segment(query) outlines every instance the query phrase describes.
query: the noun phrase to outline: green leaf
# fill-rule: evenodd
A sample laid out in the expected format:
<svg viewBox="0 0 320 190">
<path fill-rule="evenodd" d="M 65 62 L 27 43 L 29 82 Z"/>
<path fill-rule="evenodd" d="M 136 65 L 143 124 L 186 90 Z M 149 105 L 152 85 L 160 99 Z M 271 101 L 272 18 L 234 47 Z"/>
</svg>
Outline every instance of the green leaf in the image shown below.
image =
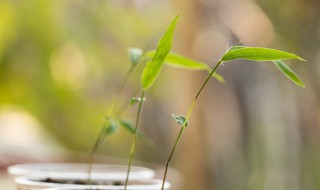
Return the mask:
<svg viewBox="0 0 320 190">
<path fill-rule="evenodd" d="M 143 54 L 143 50 L 136 48 L 129 48 L 128 50 L 130 61 L 133 66 L 137 65 L 140 61 L 141 58 Z"/>
<path fill-rule="evenodd" d="M 300 86 L 303 87 L 305 87 L 304 83 L 302 82 L 295 72 L 288 67 L 285 63 L 279 60 L 275 60 L 277 61 L 273 61 L 280 71 L 281 71 L 290 79 L 295 83 Z"/>
<path fill-rule="evenodd" d="M 135 134 L 135 128 L 134 127 L 129 121 L 121 119 L 120 122 L 121 126 L 122 126 L 128 131 L 133 134 Z"/>
<path fill-rule="evenodd" d="M 224 83 L 225 81 L 223 77 L 219 74 L 215 72 L 216 73 L 213 73 L 212 77 L 216 78 L 219 82 Z"/>
<path fill-rule="evenodd" d="M 135 130 L 133 125 L 128 121 L 123 119 L 122 119 L 119 121 L 121 126 L 123 126 L 126 130 L 132 134 L 135 134 Z M 144 141 L 150 146 L 154 146 L 154 142 L 149 138 L 139 132 L 137 134 L 138 138 Z"/>
<path fill-rule="evenodd" d="M 182 115 L 178 115 L 172 114 L 173 119 L 181 126 L 186 126 L 184 127 L 188 126 L 189 122 L 187 120 L 186 122 L 186 117 Z"/>
<path fill-rule="evenodd" d="M 106 119 L 105 125 L 107 125 L 107 127 L 105 127 L 105 135 L 110 135 L 115 133 L 118 132 L 119 127 L 118 126 L 117 124 L 113 119 L 109 118 L 110 119 Z"/>
<path fill-rule="evenodd" d="M 136 103 L 141 102 L 141 98 L 139 97 L 134 97 L 130 99 L 130 105 L 134 105 Z M 142 100 L 143 101 L 145 101 L 146 100 L 145 96 Z"/>
<path fill-rule="evenodd" d="M 165 60 L 166 65 L 179 68 L 197 70 L 206 70 L 210 71 L 210 67 L 206 64 L 201 62 L 193 61 L 195 60 L 190 59 L 178 54 L 172 53 L 168 53 Z M 151 51 L 146 54 L 147 57 L 151 58 L 155 55 L 155 51 Z"/>
<path fill-rule="evenodd" d="M 198 70 L 210 70 L 210 68 L 207 64 L 200 62 L 198 62 L 180 55 L 172 53 L 169 53 L 166 58 L 165 61 L 167 64 L 168 65 L 174 67 L 187 69 Z"/>
<path fill-rule="evenodd" d="M 126 130 L 132 134 L 135 134 L 135 129 L 132 123 L 126 120 L 122 119 L 120 119 L 120 121 L 119 121 L 121 126 L 123 126 Z M 144 135 L 138 132 L 138 137 L 142 138 L 146 138 Z"/>
<path fill-rule="evenodd" d="M 278 60 L 293 59 L 297 59 L 302 61 L 306 61 L 304 59 L 294 54 L 278 50 L 267 48 L 255 47 L 251 47 L 235 46 L 230 50 L 224 54 L 221 60 L 222 61 L 224 62 L 229 61 L 236 59 L 242 59 L 258 61 L 271 61 Z"/>
<path fill-rule="evenodd" d="M 158 43 L 157 49 L 155 55 L 152 60 L 147 62 L 142 74 L 142 87 L 144 91 L 145 91 L 152 86 L 160 72 L 163 66 L 165 59 L 167 55 L 170 51 L 172 45 L 173 35 L 179 16 L 177 16 L 172 22 Z"/>
<path fill-rule="evenodd" d="M 211 69 L 207 64 L 201 62 L 195 61 L 191 59 L 185 57 L 178 54 L 173 53 L 169 53 L 166 58 L 165 60 L 165 64 L 169 66 L 186 69 L 197 70 L 206 70 L 210 73 Z M 220 82 L 224 83 L 224 78 L 220 75 L 216 73 L 214 73 L 213 76 L 215 78 Z M 145 56 L 150 59 L 152 59 L 155 54 L 155 50 L 147 52 Z"/>
</svg>

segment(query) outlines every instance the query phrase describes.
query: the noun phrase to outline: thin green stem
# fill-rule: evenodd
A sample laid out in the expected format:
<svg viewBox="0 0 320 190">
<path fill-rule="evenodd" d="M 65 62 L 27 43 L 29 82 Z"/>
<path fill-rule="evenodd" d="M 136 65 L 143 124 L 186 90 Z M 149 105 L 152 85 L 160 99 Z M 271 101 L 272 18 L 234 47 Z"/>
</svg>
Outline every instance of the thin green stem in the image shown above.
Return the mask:
<svg viewBox="0 0 320 190">
<path fill-rule="evenodd" d="M 182 126 L 175 142 L 173 146 L 169 156 L 166 163 L 164 175 L 163 179 L 162 184 L 161 190 L 164 190 L 164 187 L 167 176 L 168 168 L 174 153 L 179 142 L 185 129 L 187 122 L 191 114 L 195 104 L 200 94 L 210 79 L 217 69 L 222 63 L 221 59 L 212 70 L 208 76 L 205 81 L 202 85 L 194 98 L 194 99 L 189 109 L 185 120 Z"/>
<path fill-rule="evenodd" d="M 113 113 L 115 108 L 115 104 L 116 106 L 119 100 L 120 96 L 122 93 L 127 83 L 129 78 L 133 71 L 135 67 L 136 66 L 131 66 L 129 70 L 127 72 L 124 79 L 116 91 L 115 97 L 108 112 L 108 116 L 111 116 Z"/>
<path fill-rule="evenodd" d="M 129 70 L 127 72 L 124 79 L 116 91 L 115 96 L 107 113 L 106 119 L 103 122 L 99 134 L 90 151 L 89 157 L 88 170 L 88 178 L 87 183 L 90 184 L 91 184 L 91 175 L 92 171 L 93 157 L 97 149 L 103 141 L 105 134 L 106 127 L 107 127 L 110 121 L 110 115 L 111 117 L 113 113 L 116 105 L 117 105 L 118 102 L 121 94 L 122 94 L 123 90 L 127 83 L 129 78 L 133 71 L 135 67 L 136 66 L 131 66 Z"/>
<path fill-rule="evenodd" d="M 131 168 L 133 158 L 135 150 L 135 147 L 137 139 L 138 133 L 138 129 L 139 123 L 141 112 L 145 91 L 143 90 L 141 94 L 139 105 L 138 109 L 137 114 L 135 125 L 135 132 L 131 146 L 130 155 L 128 166 L 126 178 L 125 185 L 125 190 L 127 189 L 128 182 L 129 180 L 129 176 Z"/>
</svg>

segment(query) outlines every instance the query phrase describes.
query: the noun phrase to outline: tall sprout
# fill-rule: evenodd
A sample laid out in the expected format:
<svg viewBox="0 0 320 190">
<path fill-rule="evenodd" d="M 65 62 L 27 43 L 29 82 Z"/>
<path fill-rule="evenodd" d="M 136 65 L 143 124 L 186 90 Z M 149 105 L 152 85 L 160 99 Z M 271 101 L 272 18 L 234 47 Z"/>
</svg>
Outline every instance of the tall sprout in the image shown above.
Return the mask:
<svg viewBox="0 0 320 190">
<path fill-rule="evenodd" d="M 266 48 L 256 47 L 234 46 L 229 49 L 212 69 L 204 63 L 189 59 L 181 55 L 174 53 L 170 53 L 173 39 L 173 34 L 177 23 L 179 19 L 178 15 L 171 23 L 158 43 L 157 48 L 158 49 L 143 53 L 147 61 L 141 77 L 141 82 L 142 88 L 140 97 L 135 100 L 140 103 L 139 104 L 134 127 L 132 127 L 134 134 L 133 140 L 131 146 L 130 154 L 126 178 L 125 185 L 125 189 L 127 189 L 132 162 L 133 160 L 138 133 L 139 124 L 143 102 L 146 93 L 153 85 L 160 73 L 164 65 L 179 68 L 195 70 L 206 70 L 210 73 L 197 93 L 188 111 L 186 116 L 173 114 L 172 116 L 181 127 L 181 129 L 174 144 L 167 160 L 163 178 L 162 189 L 164 189 L 164 186 L 167 175 L 169 165 L 178 144 L 185 129 L 189 122 L 188 121 L 197 100 L 199 96 L 211 77 L 213 77 L 219 81 L 224 82 L 223 77 L 216 72 L 216 71 L 221 64 L 236 59 L 243 59 L 255 61 L 271 61 L 289 78 L 299 86 L 304 87 L 303 83 L 299 78 L 282 60 L 291 59 L 297 59 L 303 61 L 305 60 L 291 53 L 278 50 Z"/>
<path fill-rule="evenodd" d="M 278 50 L 266 48 L 256 47 L 233 46 L 226 52 L 211 71 L 206 79 L 199 89 L 195 96 L 193 101 L 188 111 L 186 116 L 180 115 L 172 114 L 172 116 L 175 120 L 181 127 L 180 131 L 177 137 L 167 160 L 164 173 L 162 187 L 161 189 L 163 190 L 167 175 L 169 165 L 178 144 L 186 127 L 189 123 L 188 120 L 191 114 L 197 100 L 199 96 L 211 77 L 214 75 L 221 64 L 236 59 L 242 59 L 261 62 L 270 61 L 274 63 L 280 71 L 284 74 L 295 83 L 300 86 L 305 87 L 303 83 L 295 73 L 295 72 L 288 67 L 283 61 L 289 59 L 294 59 L 302 61 L 306 61 L 298 56 L 294 54 Z"/>
<path fill-rule="evenodd" d="M 131 48 L 127 51 L 129 51 L 129 56 L 131 64 L 123 80 L 117 89 L 114 98 L 102 123 L 101 129 L 93 145 L 90 150 L 89 154 L 88 171 L 88 181 L 87 179 L 88 184 L 91 184 L 91 175 L 92 171 L 93 157 L 96 152 L 98 148 L 101 144 L 106 136 L 110 135 L 118 131 L 119 125 L 118 126 L 119 121 L 118 120 L 121 115 L 123 110 L 121 110 L 116 116 L 116 108 L 119 102 L 119 99 L 129 79 L 129 78 L 139 63 L 142 55 L 142 51 L 139 49 L 135 48 Z"/>
<path fill-rule="evenodd" d="M 141 92 L 141 96 L 135 101 L 139 103 L 134 130 L 134 135 L 131 147 L 129 160 L 126 178 L 125 185 L 126 190 L 128 182 L 135 150 L 136 143 L 138 135 L 139 122 L 143 103 L 146 93 L 153 85 L 160 73 L 164 65 L 178 68 L 196 70 L 205 70 L 209 71 L 211 70 L 209 66 L 203 63 L 192 60 L 178 54 L 170 52 L 172 44 L 174 31 L 177 23 L 179 19 L 179 16 L 176 16 L 167 29 L 158 43 L 156 50 L 152 50 L 144 53 L 144 56 L 147 61 L 142 73 L 141 82 L 142 89 Z M 213 76 L 223 83 L 223 79 L 219 74 L 215 73 Z"/>
</svg>

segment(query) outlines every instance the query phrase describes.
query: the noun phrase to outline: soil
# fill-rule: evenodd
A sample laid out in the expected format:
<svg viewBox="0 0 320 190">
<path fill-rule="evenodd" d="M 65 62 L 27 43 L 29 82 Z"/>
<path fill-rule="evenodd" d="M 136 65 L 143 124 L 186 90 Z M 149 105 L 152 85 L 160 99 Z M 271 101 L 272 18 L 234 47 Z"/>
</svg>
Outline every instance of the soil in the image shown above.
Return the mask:
<svg viewBox="0 0 320 190">
<path fill-rule="evenodd" d="M 53 183 L 67 184 L 82 185 L 88 184 L 86 180 L 77 180 L 67 179 L 69 180 L 55 179 L 47 178 L 43 180 L 39 180 L 40 182 Z M 124 185 L 124 183 L 120 181 L 100 181 L 98 182 L 94 181 L 89 184 L 91 185 L 116 185 L 114 186 L 120 185 Z"/>
</svg>

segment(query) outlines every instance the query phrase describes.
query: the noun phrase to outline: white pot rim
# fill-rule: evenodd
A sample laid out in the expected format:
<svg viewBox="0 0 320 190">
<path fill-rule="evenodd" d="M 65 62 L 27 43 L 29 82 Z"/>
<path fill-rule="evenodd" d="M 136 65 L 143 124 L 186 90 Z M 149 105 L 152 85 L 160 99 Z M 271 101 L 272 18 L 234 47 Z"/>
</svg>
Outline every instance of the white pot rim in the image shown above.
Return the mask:
<svg viewBox="0 0 320 190">
<path fill-rule="evenodd" d="M 45 175 L 36 174 L 34 175 L 18 177 L 15 180 L 19 187 L 19 185 L 26 186 L 39 187 L 50 188 L 50 190 L 68 190 L 68 188 L 70 188 L 78 190 L 91 188 L 94 189 L 99 189 L 118 190 L 122 190 L 124 189 L 124 185 L 88 185 L 68 184 L 64 184 L 36 181 L 38 180 L 42 180 L 47 178 L 60 179 L 78 179 L 83 180 L 87 179 L 82 176 L 72 175 L 73 176 L 55 174 Z M 127 187 L 128 190 L 156 190 L 161 189 L 162 181 L 163 180 L 157 179 L 140 179 L 138 180 L 128 180 L 131 182 L 144 183 L 146 184 L 129 184 Z M 170 183 L 166 182 L 165 185 L 165 189 L 171 188 L 170 187 Z M 98 178 L 98 179 L 93 177 L 92 180 L 103 180 L 102 178 Z M 112 181 L 112 179 L 111 179 L 107 179 L 105 180 Z M 121 180 L 116 180 L 119 181 Z"/>
<path fill-rule="evenodd" d="M 59 175 L 64 176 L 76 175 L 82 177 L 87 177 L 88 163 L 29 163 L 25 164 L 21 164 L 13 165 L 8 167 L 8 173 L 13 176 L 16 177 L 27 175 L 39 174 L 43 174 L 45 175 L 54 173 Z M 92 166 L 92 171 L 91 175 L 93 178 L 110 179 L 126 179 L 127 165 L 111 164 L 100 164 L 94 163 Z M 155 172 L 151 169 L 139 166 L 132 166 L 130 175 L 130 179 L 149 179 L 155 177 Z"/>
</svg>

